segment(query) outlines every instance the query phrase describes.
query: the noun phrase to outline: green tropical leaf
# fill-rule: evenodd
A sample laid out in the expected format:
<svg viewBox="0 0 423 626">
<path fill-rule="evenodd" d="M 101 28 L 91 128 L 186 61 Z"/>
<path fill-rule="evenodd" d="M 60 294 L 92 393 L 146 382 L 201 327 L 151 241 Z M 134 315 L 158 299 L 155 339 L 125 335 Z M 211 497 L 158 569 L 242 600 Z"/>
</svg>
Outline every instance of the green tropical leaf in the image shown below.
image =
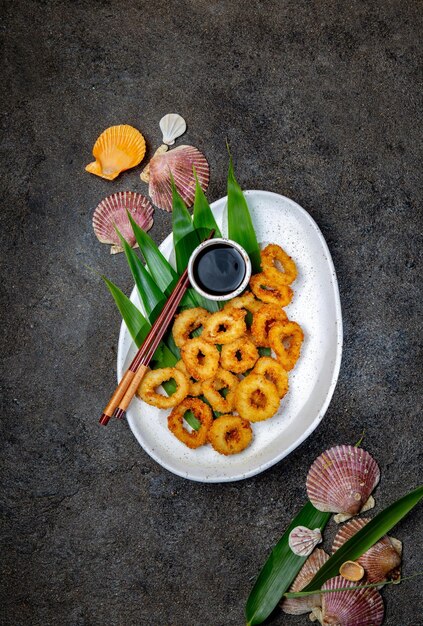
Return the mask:
<svg viewBox="0 0 423 626">
<path fill-rule="evenodd" d="M 172 176 L 172 193 L 173 203 L 172 218 L 173 240 L 177 271 L 181 275 L 187 267 L 189 259 L 193 251 L 201 242 L 198 234 L 195 228 L 190 214 L 182 198 L 178 192 Z"/>
<path fill-rule="evenodd" d="M 133 249 L 122 236 L 120 232 L 116 229 L 120 239 L 127 261 L 137 287 L 140 298 L 142 302 L 148 318 L 151 324 L 155 321 L 163 308 L 166 298 L 163 292 L 156 284 L 153 278 L 146 269 L 142 262 Z"/>
<path fill-rule="evenodd" d="M 318 528 L 322 531 L 326 526 L 331 514 L 318 511 L 311 503 L 307 503 L 295 518 L 271 553 L 260 573 L 246 603 L 246 610 L 247 626 L 251 626 L 262 623 L 271 613 L 279 602 L 283 594 L 287 590 L 306 560 L 306 557 L 300 557 L 294 554 L 289 547 L 288 540 L 290 532 L 297 526 L 301 525 L 311 528 Z"/>
<path fill-rule="evenodd" d="M 201 240 L 204 240 L 209 234 L 211 230 L 215 230 L 215 237 L 222 237 L 221 233 L 207 199 L 199 183 L 195 169 L 193 168 L 196 183 L 194 204 L 193 213 L 193 223 L 198 233 Z"/>
<path fill-rule="evenodd" d="M 377 515 L 352 537 L 339 548 L 320 569 L 311 581 L 302 591 L 312 591 L 318 589 L 329 579 L 338 575 L 340 567 L 347 560 L 355 561 L 386 534 L 406 515 L 416 506 L 423 496 L 423 485 L 412 491 L 389 506 Z"/>
<path fill-rule="evenodd" d="M 128 217 L 130 221 L 136 240 L 147 265 L 148 269 L 156 284 L 166 296 L 170 295 L 178 279 L 177 273 L 163 255 L 154 241 L 133 219 L 128 211 Z"/>
<path fill-rule="evenodd" d="M 260 272 L 261 266 L 260 255 L 260 251 L 247 202 L 234 174 L 232 158 L 229 153 L 229 166 L 227 186 L 228 196 L 228 232 L 229 238 L 239 243 L 246 251 L 249 255 L 252 265 L 252 273 Z"/>
<path fill-rule="evenodd" d="M 113 297 L 123 319 L 134 341 L 138 348 L 141 346 L 151 327 L 150 323 L 145 318 L 135 304 L 111 281 L 104 276 L 102 278 L 106 284 L 110 292 Z"/>
</svg>

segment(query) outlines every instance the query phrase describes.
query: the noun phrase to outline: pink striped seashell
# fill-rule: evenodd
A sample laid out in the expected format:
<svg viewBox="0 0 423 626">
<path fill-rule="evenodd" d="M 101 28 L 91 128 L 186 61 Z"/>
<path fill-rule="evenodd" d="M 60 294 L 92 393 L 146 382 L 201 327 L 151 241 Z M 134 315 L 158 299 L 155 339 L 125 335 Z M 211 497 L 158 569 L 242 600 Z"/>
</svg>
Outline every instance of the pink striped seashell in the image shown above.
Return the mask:
<svg viewBox="0 0 423 626">
<path fill-rule="evenodd" d="M 322 616 L 324 625 L 349 626 L 381 626 L 384 616 L 384 607 L 382 598 L 379 592 L 374 588 L 364 588 L 352 590 L 347 590 L 347 588 L 353 586 L 351 582 L 340 576 L 327 581 L 322 587 L 322 589 L 342 589 L 344 590 L 328 593 L 322 593 Z"/>
<path fill-rule="evenodd" d="M 321 549 L 316 548 L 304 564 L 294 581 L 289 589 L 290 592 L 298 592 L 305 588 L 307 584 L 311 581 L 317 572 L 330 557 Z M 321 606 L 321 594 L 317 594 L 300 598 L 287 598 L 282 601 L 280 605 L 282 610 L 287 614 L 296 615 L 304 614 L 312 610 L 313 608 Z"/>
<path fill-rule="evenodd" d="M 394 580 L 400 577 L 401 553 L 401 543 L 385 535 L 356 561 L 365 569 L 367 581 L 371 583 L 383 582 L 389 579 Z M 332 549 L 333 554 L 337 550 L 348 540 L 366 525 L 370 520 L 366 518 L 351 520 L 341 527 L 334 539 Z"/>
<path fill-rule="evenodd" d="M 110 252 L 114 254 L 122 251 L 119 238 L 115 230 L 115 226 L 132 247 L 136 247 L 136 241 L 127 214 L 128 210 L 136 223 L 145 231 L 149 230 L 153 224 L 153 215 L 154 209 L 148 198 L 138 193 L 127 191 L 129 192 L 118 192 L 103 199 L 96 208 L 93 215 L 93 227 L 98 240 L 102 243 L 112 244 Z"/>
<path fill-rule="evenodd" d="M 310 555 L 317 544 L 321 543 L 322 539 L 321 530 L 317 528 L 313 530 L 303 526 L 298 526 L 290 532 L 288 543 L 290 548 L 294 554 L 305 557 Z"/>
<path fill-rule="evenodd" d="M 310 469 L 307 477 L 306 486 L 309 499 L 318 510 L 322 511 L 352 515 L 358 514 L 365 504 L 380 478 L 380 472 L 376 463 L 369 453 L 359 447 L 341 445 L 332 448 L 322 454 L 315 460 Z"/>
<path fill-rule="evenodd" d="M 188 208 L 193 205 L 195 193 L 195 181 L 193 170 L 194 165 L 201 188 L 206 191 L 209 181 L 209 165 L 203 154 L 194 146 L 182 145 L 172 150 L 154 155 L 149 164 L 149 193 L 155 205 L 169 212 L 172 210 L 172 201 L 171 172 L 177 189 Z"/>
</svg>

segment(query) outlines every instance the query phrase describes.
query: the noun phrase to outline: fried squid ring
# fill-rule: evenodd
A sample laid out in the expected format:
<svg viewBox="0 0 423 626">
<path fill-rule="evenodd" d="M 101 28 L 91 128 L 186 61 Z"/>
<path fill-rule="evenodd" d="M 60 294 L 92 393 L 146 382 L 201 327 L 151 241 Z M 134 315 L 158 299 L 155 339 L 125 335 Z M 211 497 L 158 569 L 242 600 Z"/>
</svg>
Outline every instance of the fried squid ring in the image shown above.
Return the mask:
<svg viewBox="0 0 423 626">
<path fill-rule="evenodd" d="M 155 370 L 151 370 L 146 373 L 139 386 L 136 393 L 143 400 L 147 403 L 158 408 L 165 409 L 173 407 L 180 403 L 187 395 L 189 390 L 189 379 L 180 371 L 173 367 L 168 367 Z M 170 396 L 165 396 L 155 391 L 162 383 L 174 379 L 177 386 L 176 391 Z"/>
<path fill-rule="evenodd" d="M 297 269 L 294 261 L 281 247 L 275 244 L 269 244 L 265 249 L 261 251 L 261 263 L 264 274 L 272 281 L 289 285 L 297 278 Z"/>
<path fill-rule="evenodd" d="M 242 308 L 238 309 L 231 307 L 230 308 L 221 310 L 215 313 L 211 314 L 204 324 L 202 337 L 209 342 L 217 344 L 226 344 L 232 342 L 246 333 L 246 326 L 244 318 L 247 312 Z"/>
<path fill-rule="evenodd" d="M 299 357 L 304 336 L 303 332 L 300 326 L 295 322 L 287 321 L 289 322 L 278 322 L 273 325 L 269 332 L 269 337 L 271 348 L 275 353 L 280 364 L 288 371 L 292 369 Z"/>
<path fill-rule="evenodd" d="M 282 283 L 271 280 L 262 272 L 251 277 L 250 284 L 251 289 L 257 298 L 266 303 L 272 303 L 281 306 L 286 306 L 292 300 L 293 292 L 290 286 Z"/>
<path fill-rule="evenodd" d="M 187 398 L 174 408 L 168 418 L 168 428 L 180 441 L 190 448 L 194 449 L 204 445 L 207 441 L 207 434 L 213 422 L 212 412 L 209 406 L 198 398 Z M 200 429 L 189 432 L 184 426 L 183 418 L 187 411 L 191 411 L 201 424 Z"/>
<path fill-rule="evenodd" d="M 262 304 L 260 301 L 255 298 L 253 293 L 249 292 L 246 292 L 242 295 L 237 297 L 230 300 L 225 304 L 224 309 L 233 308 L 240 309 L 244 309 L 249 312 L 253 314 L 261 308 Z"/>
<path fill-rule="evenodd" d="M 258 374 L 248 374 L 239 384 L 235 393 L 235 408 L 241 417 L 251 422 L 256 422 L 265 420 L 273 416 L 279 408 L 279 396 L 278 391 L 275 385 L 263 376 Z"/>
<path fill-rule="evenodd" d="M 182 359 L 175 364 L 175 368 L 182 372 L 188 378 L 189 382 L 189 390 L 187 395 L 195 397 L 202 394 L 202 383 L 199 381 L 197 381 L 190 376 L 184 363 Z"/>
<path fill-rule="evenodd" d="M 225 369 L 235 373 L 243 373 L 252 368 L 260 356 L 257 349 L 253 342 L 252 342 L 244 336 L 229 344 L 222 345 L 222 347 L 220 359 L 222 367 Z"/>
<path fill-rule="evenodd" d="M 202 386 L 202 391 L 204 396 L 212 406 L 213 410 L 223 413 L 227 413 L 233 410 L 235 390 L 239 383 L 239 379 L 232 373 L 221 368 L 219 368 L 214 379 L 203 381 Z M 224 389 L 229 389 L 225 398 L 218 392 Z"/>
<path fill-rule="evenodd" d="M 287 372 L 278 361 L 271 357 L 265 356 L 259 359 L 252 370 L 252 374 L 260 374 L 276 386 L 280 398 L 284 397 L 288 391 L 288 374 Z"/>
<path fill-rule="evenodd" d="M 214 377 L 218 368 L 220 355 L 217 347 L 206 341 L 201 337 L 196 337 L 186 342 L 181 349 L 181 355 L 189 375 L 198 380 L 206 380 Z"/>
<path fill-rule="evenodd" d="M 205 309 L 201 307 L 195 307 L 197 308 L 186 309 L 176 316 L 172 331 L 173 336 L 176 346 L 180 348 L 191 338 L 192 332 L 204 325 L 205 320 L 210 316 L 210 313 Z"/>
<path fill-rule="evenodd" d="M 242 451 L 251 443 L 252 437 L 252 430 L 249 422 L 241 417 L 234 415 L 223 415 L 214 420 L 208 432 L 208 439 L 214 449 L 221 454 L 230 455 L 238 453 Z"/>
<path fill-rule="evenodd" d="M 264 347 L 270 347 L 268 333 L 273 324 L 277 321 L 287 321 L 288 319 L 286 314 L 280 306 L 273 304 L 265 304 L 254 314 L 251 328 L 251 332 L 257 345 Z"/>
</svg>

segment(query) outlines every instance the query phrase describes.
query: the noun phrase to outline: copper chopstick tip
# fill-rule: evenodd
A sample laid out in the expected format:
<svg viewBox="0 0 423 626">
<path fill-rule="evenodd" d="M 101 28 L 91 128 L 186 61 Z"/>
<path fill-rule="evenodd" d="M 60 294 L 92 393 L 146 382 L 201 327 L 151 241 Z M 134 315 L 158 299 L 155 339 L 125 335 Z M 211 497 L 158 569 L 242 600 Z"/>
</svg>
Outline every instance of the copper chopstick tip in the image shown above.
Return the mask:
<svg viewBox="0 0 423 626">
<path fill-rule="evenodd" d="M 101 416 L 99 421 L 100 425 L 107 425 L 109 421 L 111 418 L 110 416 L 104 413 Z"/>
<path fill-rule="evenodd" d="M 114 417 L 118 419 L 122 419 L 125 415 L 126 412 L 123 410 L 119 408 L 118 408 L 114 411 L 113 416 Z"/>
</svg>

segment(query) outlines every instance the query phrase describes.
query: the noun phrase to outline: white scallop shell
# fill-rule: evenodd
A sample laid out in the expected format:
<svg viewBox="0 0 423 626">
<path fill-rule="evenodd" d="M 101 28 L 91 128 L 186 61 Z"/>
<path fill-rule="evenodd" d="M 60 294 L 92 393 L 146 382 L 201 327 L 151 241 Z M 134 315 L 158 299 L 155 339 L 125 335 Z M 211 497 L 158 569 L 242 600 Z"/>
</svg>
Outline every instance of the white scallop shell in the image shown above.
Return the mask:
<svg viewBox="0 0 423 626">
<path fill-rule="evenodd" d="M 290 592 L 298 592 L 305 588 L 311 581 L 317 572 L 325 563 L 330 558 L 322 549 L 316 548 L 304 564 L 294 581 L 289 589 Z M 286 598 L 280 603 L 281 608 L 285 613 L 293 615 L 298 615 L 306 613 L 317 607 L 321 607 L 321 594 L 318 593 L 313 595 L 299 598 Z"/>
<path fill-rule="evenodd" d="M 384 616 L 384 607 L 382 598 L 379 592 L 374 588 L 365 588 L 350 590 L 346 589 L 354 585 L 349 581 L 340 576 L 327 581 L 322 587 L 323 590 L 328 589 L 342 589 L 342 591 L 335 591 L 322 594 L 322 610 L 323 624 L 331 624 L 341 626 L 381 626 Z"/>
<path fill-rule="evenodd" d="M 368 583 L 374 583 L 383 582 L 389 579 L 396 580 L 400 575 L 401 555 L 402 547 L 401 542 L 385 535 L 360 557 L 356 561 L 364 568 Z M 348 540 L 366 525 L 370 520 L 366 518 L 351 520 L 341 527 L 334 539 L 332 549 L 333 554 L 337 550 Z"/>
<path fill-rule="evenodd" d="M 292 530 L 289 536 L 288 543 L 290 548 L 294 554 L 305 557 L 310 555 L 317 544 L 322 543 L 322 536 L 319 528 L 312 530 L 303 526 L 298 526 Z"/>
<path fill-rule="evenodd" d="M 163 143 L 168 145 L 172 145 L 175 143 L 175 139 L 182 135 L 186 130 L 186 123 L 184 119 L 178 114 L 171 113 L 164 116 L 160 121 L 160 128 L 163 134 Z"/>
<path fill-rule="evenodd" d="M 194 146 L 183 145 L 164 153 L 157 151 L 148 165 L 149 185 L 149 193 L 154 204 L 159 207 L 169 212 L 172 210 L 172 193 L 171 177 L 172 175 L 177 189 L 188 208 L 193 205 L 195 194 L 195 179 L 193 171 L 194 166 L 201 188 L 205 191 L 209 182 L 209 165 L 204 155 Z"/>
<path fill-rule="evenodd" d="M 94 212 L 92 221 L 95 234 L 101 243 L 105 243 L 112 244 L 110 252 L 114 254 L 122 251 L 121 243 L 115 228 L 116 227 L 132 247 L 136 247 L 136 240 L 130 223 L 128 218 L 127 211 L 129 212 L 136 223 L 145 231 L 149 230 L 153 224 L 153 217 L 154 209 L 148 198 L 138 193 L 127 191 L 129 192 L 118 192 L 105 198 L 99 203 Z"/>
<path fill-rule="evenodd" d="M 380 472 L 376 463 L 369 453 L 359 447 L 342 445 L 331 448 L 318 457 L 311 466 L 307 477 L 306 486 L 309 499 L 318 510 L 336 513 L 344 513 L 352 516 L 358 514 L 366 503 L 370 495 L 380 478 Z"/>
</svg>

